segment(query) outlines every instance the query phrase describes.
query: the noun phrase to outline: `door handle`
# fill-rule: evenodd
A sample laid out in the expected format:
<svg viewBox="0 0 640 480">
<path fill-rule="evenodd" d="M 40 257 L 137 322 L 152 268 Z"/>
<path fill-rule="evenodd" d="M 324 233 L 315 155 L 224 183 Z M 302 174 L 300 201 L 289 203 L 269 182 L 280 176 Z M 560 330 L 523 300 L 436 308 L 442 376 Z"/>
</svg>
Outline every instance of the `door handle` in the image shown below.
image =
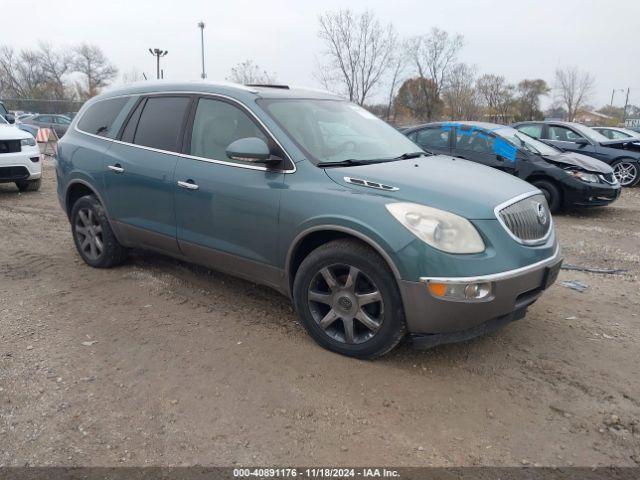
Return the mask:
<svg viewBox="0 0 640 480">
<path fill-rule="evenodd" d="M 186 181 L 178 181 L 177 184 L 181 187 L 190 190 L 198 190 L 199 186 L 192 181 L 194 180 L 188 180 Z"/>
<path fill-rule="evenodd" d="M 120 164 L 116 164 L 114 165 L 108 165 L 108 168 L 116 173 L 122 173 L 124 172 L 124 168 L 122 168 Z"/>
</svg>

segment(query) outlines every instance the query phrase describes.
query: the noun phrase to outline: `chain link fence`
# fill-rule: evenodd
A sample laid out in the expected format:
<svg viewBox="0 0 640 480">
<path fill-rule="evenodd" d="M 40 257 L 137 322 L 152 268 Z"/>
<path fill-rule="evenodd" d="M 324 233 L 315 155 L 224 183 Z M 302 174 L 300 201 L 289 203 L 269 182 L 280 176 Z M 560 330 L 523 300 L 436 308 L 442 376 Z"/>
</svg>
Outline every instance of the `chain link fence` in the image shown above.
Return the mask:
<svg viewBox="0 0 640 480">
<path fill-rule="evenodd" d="M 64 115 L 75 114 L 85 102 L 73 100 L 49 100 L 26 98 L 8 98 L 0 97 L 0 102 L 2 102 L 9 111 L 46 114 L 66 114 Z"/>
</svg>

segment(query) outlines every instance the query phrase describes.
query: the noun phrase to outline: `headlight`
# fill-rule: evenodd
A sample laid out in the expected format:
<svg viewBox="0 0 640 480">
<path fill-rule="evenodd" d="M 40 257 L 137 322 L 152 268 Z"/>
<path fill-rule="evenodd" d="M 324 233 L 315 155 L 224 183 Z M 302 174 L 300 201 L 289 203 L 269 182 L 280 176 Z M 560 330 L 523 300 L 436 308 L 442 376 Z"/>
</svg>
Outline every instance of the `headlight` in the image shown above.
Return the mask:
<svg viewBox="0 0 640 480">
<path fill-rule="evenodd" d="M 25 139 L 21 139 L 21 146 L 36 146 L 36 142 L 34 138 L 32 137 Z"/>
<path fill-rule="evenodd" d="M 462 254 L 479 253 L 485 251 L 485 244 L 474 226 L 466 219 L 452 213 L 418 204 L 410 203 L 391 203 L 386 205 L 387 210 L 405 227 L 424 242 L 437 249 L 450 253 Z"/>
<path fill-rule="evenodd" d="M 572 170 L 568 172 L 568 173 L 574 177 L 585 182 L 590 183 L 598 183 L 599 179 L 598 175 L 577 170 Z"/>
</svg>

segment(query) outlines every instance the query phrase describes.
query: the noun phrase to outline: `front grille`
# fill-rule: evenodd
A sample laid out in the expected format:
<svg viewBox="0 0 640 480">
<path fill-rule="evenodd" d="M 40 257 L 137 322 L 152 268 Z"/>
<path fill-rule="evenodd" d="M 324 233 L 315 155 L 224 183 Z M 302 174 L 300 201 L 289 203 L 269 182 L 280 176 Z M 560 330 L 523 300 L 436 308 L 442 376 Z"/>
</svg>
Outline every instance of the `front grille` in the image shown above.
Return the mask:
<svg viewBox="0 0 640 480">
<path fill-rule="evenodd" d="M 30 174 L 27 168 L 22 166 L 10 166 L 8 167 L 0 167 L 0 181 L 11 181 L 22 180 L 28 178 Z"/>
<path fill-rule="evenodd" d="M 499 209 L 497 213 L 499 219 L 503 225 L 514 238 L 521 243 L 530 244 L 542 243 L 550 233 L 552 222 L 551 215 L 545 197 L 541 193 L 524 198 Z"/>
<path fill-rule="evenodd" d="M 20 140 L 0 140 L 0 154 L 21 152 L 21 144 Z"/>
</svg>

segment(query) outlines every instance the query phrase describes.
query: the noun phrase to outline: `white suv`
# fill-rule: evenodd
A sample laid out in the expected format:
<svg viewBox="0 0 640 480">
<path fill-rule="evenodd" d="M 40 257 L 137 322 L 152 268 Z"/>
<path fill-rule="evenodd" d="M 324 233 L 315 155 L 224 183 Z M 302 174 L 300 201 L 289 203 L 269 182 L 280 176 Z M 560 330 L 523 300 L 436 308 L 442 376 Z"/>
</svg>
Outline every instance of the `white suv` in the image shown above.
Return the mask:
<svg viewBox="0 0 640 480">
<path fill-rule="evenodd" d="M 32 135 L 10 124 L 0 115 L 0 183 L 14 182 L 20 191 L 35 191 L 40 188 L 41 180 L 41 166 L 40 153 L 36 141 Z"/>
</svg>

